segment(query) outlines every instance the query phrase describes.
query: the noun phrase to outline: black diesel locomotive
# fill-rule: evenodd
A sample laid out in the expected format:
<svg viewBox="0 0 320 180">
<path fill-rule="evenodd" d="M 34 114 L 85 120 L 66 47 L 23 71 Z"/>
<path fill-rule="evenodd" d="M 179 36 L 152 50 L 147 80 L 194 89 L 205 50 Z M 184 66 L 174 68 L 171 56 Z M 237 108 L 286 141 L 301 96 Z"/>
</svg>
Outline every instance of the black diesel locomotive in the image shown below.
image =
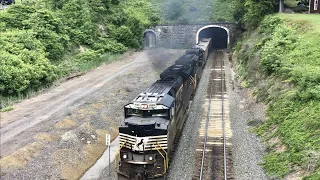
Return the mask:
<svg viewBox="0 0 320 180">
<path fill-rule="evenodd" d="M 160 78 L 145 91 L 137 96 L 132 102 L 124 106 L 125 119 L 119 128 L 120 146 L 118 173 L 118 179 L 151 179 L 159 177 L 163 177 L 166 173 L 169 165 L 169 159 L 172 154 L 174 143 L 177 139 L 178 135 L 181 131 L 188 115 L 189 103 L 192 99 L 196 89 L 197 83 L 200 79 L 210 52 L 211 39 L 202 39 L 199 43 L 192 48 L 187 50 L 185 54 L 175 61 L 175 64 L 169 67 L 160 74 Z"/>
</svg>

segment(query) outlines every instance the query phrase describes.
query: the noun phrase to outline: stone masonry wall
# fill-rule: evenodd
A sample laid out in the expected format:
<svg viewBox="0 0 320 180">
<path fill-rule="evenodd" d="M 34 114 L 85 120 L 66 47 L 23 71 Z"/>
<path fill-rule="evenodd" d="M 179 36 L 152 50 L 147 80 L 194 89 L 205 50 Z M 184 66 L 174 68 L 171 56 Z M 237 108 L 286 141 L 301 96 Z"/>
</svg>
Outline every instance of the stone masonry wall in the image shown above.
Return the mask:
<svg viewBox="0 0 320 180">
<path fill-rule="evenodd" d="M 148 30 L 146 30 L 146 32 L 151 31 L 155 33 L 156 35 L 156 45 L 157 47 L 178 48 L 189 48 L 195 44 L 196 42 L 196 37 L 198 30 L 205 26 L 212 25 L 222 26 L 228 29 L 229 31 L 229 35 L 230 43 L 233 43 L 233 35 L 236 30 L 236 25 L 232 23 L 214 23 L 210 24 L 206 24 L 184 25 L 159 25 Z"/>
</svg>

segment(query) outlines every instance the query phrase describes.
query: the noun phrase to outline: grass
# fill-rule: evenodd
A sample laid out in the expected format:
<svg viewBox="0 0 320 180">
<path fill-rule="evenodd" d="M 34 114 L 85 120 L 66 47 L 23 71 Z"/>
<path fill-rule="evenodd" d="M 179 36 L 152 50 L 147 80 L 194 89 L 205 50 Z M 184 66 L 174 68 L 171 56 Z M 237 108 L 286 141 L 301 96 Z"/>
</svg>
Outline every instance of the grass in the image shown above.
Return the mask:
<svg viewBox="0 0 320 180">
<path fill-rule="evenodd" d="M 10 111 L 14 109 L 12 106 L 8 106 L 0 110 L 0 112 L 5 112 Z"/>
<path fill-rule="evenodd" d="M 277 16 L 284 20 L 288 20 L 294 22 L 303 22 L 303 20 L 306 24 L 311 25 L 312 30 L 315 32 L 320 33 L 320 15 L 318 14 L 280 14 Z"/>
<path fill-rule="evenodd" d="M 102 65 L 103 64 L 107 64 L 115 61 L 119 59 L 120 55 L 116 54 L 111 54 L 107 53 L 103 55 L 99 58 L 93 61 L 91 61 L 79 64 L 78 67 L 80 72 L 85 72 L 87 71 L 95 68 Z"/>
<path fill-rule="evenodd" d="M 44 143 L 40 142 L 34 142 L 29 144 L 15 151 L 11 154 L 5 157 L 4 157 L 0 160 L 0 164 L 2 172 L 4 172 L 4 173 L 8 171 L 20 169 L 24 169 L 30 161 L 34 158 L 39 155 L 39 153 L 44 146 Z"/>
<path fill-rule="evenodd" d="M 319 114 L 320 110 L 320 53 L 317 48 L 320 41 L 319 21 L 320 16 L 304 14 L 280 14 L 282 15 L 267 16 L 261 24 L 259 29 L 254 33 L 247 36 L 236 48 L 237 63 L 241 72 L 248 72 L 240 74 L 245 77 L 243 82 L 249 82 L 251 87 L 257 89 L 256 94 L 264 94 L 263 100 L 268 106 L 266 113 L 267 118 L 262 124 L 255 129 L 256 133 L 267 143 L 268 152 L 264 157 L 263 167 L 271 178 L 287 178 L 294 173 L 300 179 L 320 179 L 320 118 Z M 251 64 L 256 64 L 255 73 L 250 73 Z M 255 48 L 248 48 L 251 42 L 255 42 Z M 256 56 L 260 57 L 258 63 L 253 63 Z M 271 139 L 279 139 L 280 141 L 275 144 Z M 259 76 L 255 75 L 259 72 Z"/>
</svg>

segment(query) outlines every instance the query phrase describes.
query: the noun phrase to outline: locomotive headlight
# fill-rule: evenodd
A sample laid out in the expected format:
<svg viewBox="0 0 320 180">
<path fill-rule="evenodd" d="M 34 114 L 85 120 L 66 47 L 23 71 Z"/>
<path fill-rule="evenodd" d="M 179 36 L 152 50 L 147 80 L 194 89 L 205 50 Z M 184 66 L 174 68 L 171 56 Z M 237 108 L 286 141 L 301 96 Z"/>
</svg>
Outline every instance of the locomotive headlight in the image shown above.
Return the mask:
<svg viewBox="0 0 320 180">
<path fill-rule="evenodd" d="M 123 157 L 123 159 L 127 159 L 128 156 L 126 155 L 128 154 L 124 154 Z"/>
<path fill-rule="evenodd" d="M 152 155 L 151 157 L 150 155 L 149 160 L 152 161 L 153 159 Z"/>
</svg>

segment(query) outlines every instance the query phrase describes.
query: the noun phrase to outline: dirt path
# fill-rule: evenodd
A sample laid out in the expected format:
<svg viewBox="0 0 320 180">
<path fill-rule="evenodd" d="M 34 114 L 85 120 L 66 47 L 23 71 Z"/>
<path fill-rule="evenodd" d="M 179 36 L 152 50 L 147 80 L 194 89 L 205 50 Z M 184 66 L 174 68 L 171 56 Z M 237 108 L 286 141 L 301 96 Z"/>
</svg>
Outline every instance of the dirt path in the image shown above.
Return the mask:
<svg viewBox="0 0 320 180">
<path fill-rule="evenodd" d="M 121 60 L 114 63 L 102 66 L 80 77 L 75 78 L 61 84 L 57 87 L 52 88 L 45 93 L 23 101 L 15 105 L 12 111 L 1 113 L 1 129 L 0 154 L 1 156 L 0 165 L 3 165 L 0 173 L 8 178 L 13 178 L 22 175 L 25 177 L 25 172 L 30 172 L 29 178 L 63 177 L 62 178 L 78 177 L 79 174 L 66 173 L 54 169 L 45 171 L 36 175 L 32 175 L 32 171 L 36 173 L 43 168 L 50 166 L 67 164 L 64 161 L 70 161 L 68 167 L 75 163 L 78 157 L 88 156 L 98 158 L 105 148 L 103 145 L 103 138 L 106 132 L 116 135 L 116 127 L 121 119 L 123 105 L 129 101 L 152 82 L 157 79 L 159 72 L 173 62 L 184 51 L 178 50 L 156 49 L 151 49 L 125 56 Z M 81 170 L 88 168 L 87 166 L 96 159 L 87 163 Z M 77 151 L 70 156 L 67 152 Z M 66 169 L 64 166 L 59 169 Z M 67 157 L 62 155 L 67 153 Z"/>
</svg>

